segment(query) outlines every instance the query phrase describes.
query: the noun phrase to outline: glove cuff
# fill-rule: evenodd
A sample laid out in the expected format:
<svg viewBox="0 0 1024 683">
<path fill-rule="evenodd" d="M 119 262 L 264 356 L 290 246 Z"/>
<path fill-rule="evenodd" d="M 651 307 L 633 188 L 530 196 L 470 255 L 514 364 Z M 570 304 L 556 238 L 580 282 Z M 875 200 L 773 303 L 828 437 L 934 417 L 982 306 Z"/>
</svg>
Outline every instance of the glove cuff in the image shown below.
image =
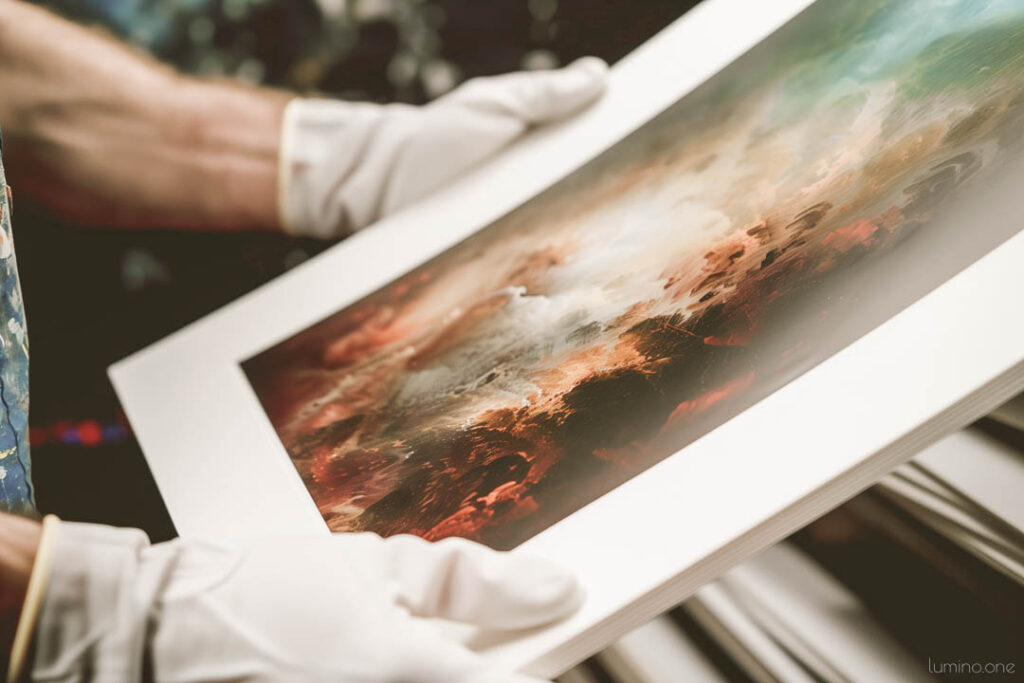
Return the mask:
<svg viewBox="0 0 1024 683">
<path fill-rule="evenodd" d="M 382 170 L 365 168 L 366 153 L 382 120 L 384 111 L 399 111 L 404 105 L 382 105 L 313 98 L 295 98 L 287 104 L 283 114 L 278 163 L 278 192 L 279 222 L 286 234 L 327 239 L 342 237 L 371 222 L 376 216 L 384 182 L 375 176 Z"/>
<path fill-rule="evenodd" d="M 141 680 L 143 650 L 149 606 L 137 589 L 140 552 L 150 544 L 145 534 L 137 529 L 119 529 L 98 525 L 57 522 L 49 535 L 51 546 L 45 592 L 38 619 L 32 675 L 34 679 L 73 681 L 90 680 Z"/>
<path fill-rule="evenodd" d="M 294 148 L 296 105 L 298 98 L 289 101 L 283 110 L 278 158 L 278 177 L 277 190 L 278 220 L 283 232 L 292 236 L 298 236 L 302 233 L 296 226 L 291 210 L 289 193 L 292 183 Z"/>
</svg>

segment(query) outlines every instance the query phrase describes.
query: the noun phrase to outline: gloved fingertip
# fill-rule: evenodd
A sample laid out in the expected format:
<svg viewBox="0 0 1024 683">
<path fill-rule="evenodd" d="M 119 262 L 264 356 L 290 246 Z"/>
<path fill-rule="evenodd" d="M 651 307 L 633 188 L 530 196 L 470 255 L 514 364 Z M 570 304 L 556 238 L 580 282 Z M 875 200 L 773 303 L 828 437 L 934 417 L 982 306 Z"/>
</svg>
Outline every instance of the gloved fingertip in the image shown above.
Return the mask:
<svg viewBox="0 0 1024 683">
<path fill-rule="evenodd" d="M 576 59 L 564 68 L 582 72 L 587 74 L 603 84 L 609 69 L 608 65 L 603 59 L 593 56 L 587 56 Z"/>
<path fill-rule="evenodd" d="M 603 60 L 595 57 L 583 57 L 560 69 L 548 72 L 536 73 L 538 87 L 534 93 L 531 104 L 523 109 L 532 124 L 560 119 L 573 114 L 593 103 L 606 90 L 608 67 Z"/>
<path fill-rule="evenodd" d="M 545 559 L 517 553 L 497 551 L 461 538 L 448 538 L 432 544 L 416 537 L 399 535 L 388 538 L 384 544 L 388 559 L 386 573 L 398 588 L 398 602 L 416 616 L 441 618 L 473 624 L 490 629 L 512 630 L 539 626 L 559 620 L 576 611 L 583 602 L 583 589 L 571 572 Z"/>
<path fill-rule="evenodd" d="M 532 612 L 533 620 L 537 625 L 562 619 L 576 612 L 582 606 L 585 596 L 585 590 L 573 574 L 551 562 L 528 556 L 517 557 L 515 573 L 523 588 L 520 595 L 525 607 L 528 603 L 532 608 L 527 612 Z"/>
</svg>

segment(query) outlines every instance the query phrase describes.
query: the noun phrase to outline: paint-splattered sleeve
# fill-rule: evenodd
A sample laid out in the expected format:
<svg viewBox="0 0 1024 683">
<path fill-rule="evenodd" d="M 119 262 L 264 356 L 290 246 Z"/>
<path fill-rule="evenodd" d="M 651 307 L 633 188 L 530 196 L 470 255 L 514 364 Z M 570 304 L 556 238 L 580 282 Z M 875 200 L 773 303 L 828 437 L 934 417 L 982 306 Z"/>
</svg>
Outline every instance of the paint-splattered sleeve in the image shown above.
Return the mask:
<svg viewBox="0 0 1024 683">
<path fill-rule="evenodd" d="M 13 242 L 11 217 L 12 209 L 11 195 L 0 159 L 0 510 L 30 515 L 34 510 L 28 437 L 28 416 L 29 394 L 28 371 L 28 343 L 25 325 L 25 319 Z"/>
</svg>

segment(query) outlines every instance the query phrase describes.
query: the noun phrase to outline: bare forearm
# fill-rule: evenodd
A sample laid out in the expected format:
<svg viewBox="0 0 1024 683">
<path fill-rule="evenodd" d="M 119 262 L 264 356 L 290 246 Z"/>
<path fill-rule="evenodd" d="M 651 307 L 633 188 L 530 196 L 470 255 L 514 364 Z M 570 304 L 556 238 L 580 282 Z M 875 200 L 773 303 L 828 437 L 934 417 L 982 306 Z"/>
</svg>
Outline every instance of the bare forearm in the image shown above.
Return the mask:
<svg viewBox="0 0 1024 683">
<path fill-rule="evenodd" d="M 143 227 L 228 228 L 273 229 L 277 227 L 276 184 L 280 121 L 287 94 L 226 83 L 189 79 L 110 39 L 18 1 L 0 0 L 0 124 L 3 128 L 8 177 L 21 193 L 29 194 L 79 222 Z"/>
<path fill-rule="evenodd" d="M 18 617 L 30 577 L 40 539 L 41 526 L 36 522 L 0 512 L 0 662 L 5 659 L 13 639 Z M 0 676 L 5 675 L 6 671 L 0 671 Z"/>
</svg>

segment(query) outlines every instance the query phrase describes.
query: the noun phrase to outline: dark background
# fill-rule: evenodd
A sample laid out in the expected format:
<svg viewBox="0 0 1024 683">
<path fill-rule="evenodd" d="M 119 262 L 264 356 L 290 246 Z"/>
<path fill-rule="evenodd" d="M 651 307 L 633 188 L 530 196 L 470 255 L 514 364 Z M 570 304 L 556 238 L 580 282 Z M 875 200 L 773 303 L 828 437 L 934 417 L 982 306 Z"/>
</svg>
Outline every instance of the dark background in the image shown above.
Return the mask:
<svg viewBox="0 0 1024 683">
<path fill-rule="evenodd" d="M 138 446 L 126 431 L 119 405 L 105 373 L 109 364 L 181 327 L 293 267 L 330 244 L 266 234 L 203 234 L 154 231 L 89 229 L 62 223 L 22 198 L 17 204 L 16 240 L 31 341 L 31 413 L 33 464 L 38 509 L 66 519 L 142 527 L 156 542 L 176 535 Z M 186 71 L 204 75 L 229 75 L 255 83 L 360 100 L 425 103 L 466 78 L 528 68 L 555 67 L 589 54 L 616 61 L 697 3 L 693 0 L 426 0 L 322 0 L 326 13 L 312 0 L 150 0 L 132 4 L 107 0 L 52 0 L 39 2 L 75 20 L 114 33 Z M 97 426 L 106 437 L 97 444 Z"/>
</svg>

